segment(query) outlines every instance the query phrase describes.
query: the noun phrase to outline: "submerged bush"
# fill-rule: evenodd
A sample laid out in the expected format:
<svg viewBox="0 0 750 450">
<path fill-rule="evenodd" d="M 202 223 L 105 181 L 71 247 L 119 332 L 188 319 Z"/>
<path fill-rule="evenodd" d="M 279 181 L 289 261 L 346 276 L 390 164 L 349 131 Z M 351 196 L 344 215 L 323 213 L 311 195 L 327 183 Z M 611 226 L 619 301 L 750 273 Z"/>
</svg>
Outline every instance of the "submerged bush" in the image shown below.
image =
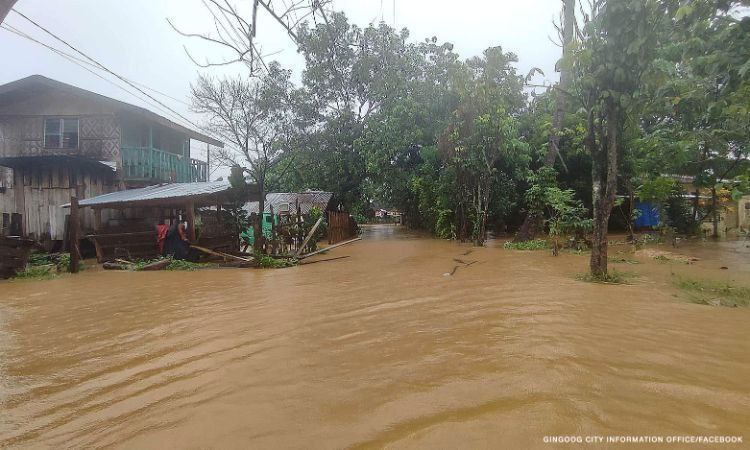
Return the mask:
<svg viewBox="0 0 750 450">
<path fill-rule="evenodd" d="M 297 265 L 298 260 L 294 258 L 288 258 L 277 259 L 267 255 L 256 255 L 255 259 L 259 267 L 264 268 L 282 268 L 291 267 Z"/>
<path fill-rule="evenodd" d="M 504 243 L 503 246 L 505 249 L 518 250 L 537 250 L 548 249 L 549 245 L 547 241 L 543 239 L 536 239 L 532 240 L 523 242 L 515 242 L 509 241 Z"/>
<path fill-rule="evenodd" d="M 53 254 L 43 253 L 33 253 L 29 256 L 26 268 L 22 271 L 17 273 L 14 278 L 18 279 L 35 280 L 43 280 L 52 279 L 58 276 L 58 274 L 69 272 L 70 264 L 70 253 L 57 253 Z M 79 270 L 84 270 L 84 264 L 79 264 Z"/>
<path fill-rule="evenodd" d="M 580 281 L 607 284 L 629 284 L 633 276 L 631 273 L 612 270 L 607 274 L 596 276 L 589 273 L 576 275 L 576 279 Z"/>
<path fill-rule="evenodd" d="M 214 264 L 200 263 L 196 263 L 184 260 L 171 260 L 167 266 L 165 270 L 176 271 L 192 271 L 201 269 L 212 268 L 217 266 Z"/>
<path fill-rule="evenodd" d="M 161 257 L 148 260 L 139 260 L 133 263 L 129 270 L 138 271 L 143 271 L 145 267 L 151 264 L 166 260 L 170 261 L 164 270 L 177 271 L 191 271 L 216 267 L 216 264 L 206 263 L 197 263 L 184 260 L 178 260 L 168 257 L 164 258 Z"/>
<path fill-rule="evenodd" d="M 22 271 L 17 273 L 15 277 L 16 279 L 37 280 L 43 280 L 55 278 L 57 275 L 55 271 L 53 271 L 53 265 L 37 265 L 31 266 L 30 264 L 26 269 Z"/>
</svg>

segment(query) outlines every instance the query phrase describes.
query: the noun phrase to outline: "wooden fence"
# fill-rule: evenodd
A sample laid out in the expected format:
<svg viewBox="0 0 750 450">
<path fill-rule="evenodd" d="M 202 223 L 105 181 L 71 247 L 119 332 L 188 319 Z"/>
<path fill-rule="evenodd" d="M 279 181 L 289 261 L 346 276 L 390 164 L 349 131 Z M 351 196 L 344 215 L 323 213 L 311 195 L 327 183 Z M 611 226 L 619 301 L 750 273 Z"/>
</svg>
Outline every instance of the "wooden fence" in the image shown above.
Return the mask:
<svg viewBox="0 0 750 450">
<path fill-rule="evenodd" d="M 354 237 L 356 233 L 356 228 L 349 214 L 345 212 L 331 211 L 328 214 L 328 244 L 335 244 Z"/>
</svg>

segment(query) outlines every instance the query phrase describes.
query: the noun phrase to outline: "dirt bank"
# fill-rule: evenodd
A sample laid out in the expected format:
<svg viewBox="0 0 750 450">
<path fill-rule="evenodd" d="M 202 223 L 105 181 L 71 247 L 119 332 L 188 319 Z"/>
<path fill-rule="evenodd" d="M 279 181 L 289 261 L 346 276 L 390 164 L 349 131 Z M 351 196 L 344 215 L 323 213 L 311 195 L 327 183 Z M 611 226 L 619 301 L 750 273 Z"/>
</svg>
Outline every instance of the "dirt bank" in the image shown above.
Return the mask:
<svg viewBox="0 0 750 450">
<path fill-rule="evenodd" d="M 742 282 L 750 275 L 744 251 L 694 244 L 671 250 L 700 258 L 691 265 L 613 254 L 639 263 L 615 265 L 637 275 L 635 284 L 618 287 L 577 282 L 574 274 L 585 271 L 588 261 L 585 255 L 506 251 L 497 243 L 479 249 L 401 232 L 387 226 L 367 229 L 367 239 L 324 256 L 351 255 L 348 259 L 281 270 L 214 270 L 184 273 L 87 272 L 50 281 L 0 283 L 0 446 L 84 447 L 109 445 L 136 448 L 175 447 L 257 448 L 424 447 L 543 447 L 544 435 L 577 434 L 729 434 L 750 436 L 750 309 L 709 307 L 685 302 L 670 281 L 673 273 Z"/>
</svg>

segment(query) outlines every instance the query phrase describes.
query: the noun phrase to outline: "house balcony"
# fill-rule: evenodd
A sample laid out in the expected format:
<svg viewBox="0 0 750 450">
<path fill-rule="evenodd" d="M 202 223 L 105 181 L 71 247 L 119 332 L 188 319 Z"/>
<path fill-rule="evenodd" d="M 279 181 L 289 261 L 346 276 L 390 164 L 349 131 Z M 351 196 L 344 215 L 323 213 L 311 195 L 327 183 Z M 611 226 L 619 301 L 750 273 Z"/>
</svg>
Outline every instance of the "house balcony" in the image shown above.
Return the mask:
<svg viewBox="0 0 750 450">
<path fill-rule="evenodd" d="M 150 147 L 136 147 L 124 146 L 121 148 L 123 173 L 126 182 L 147 183 L 151 184 L 173 182 L 181 183 L 188 182 L 203 182 L 208 181 L 208 163 L 174 153 L 169 152 Z"/>
</svg>

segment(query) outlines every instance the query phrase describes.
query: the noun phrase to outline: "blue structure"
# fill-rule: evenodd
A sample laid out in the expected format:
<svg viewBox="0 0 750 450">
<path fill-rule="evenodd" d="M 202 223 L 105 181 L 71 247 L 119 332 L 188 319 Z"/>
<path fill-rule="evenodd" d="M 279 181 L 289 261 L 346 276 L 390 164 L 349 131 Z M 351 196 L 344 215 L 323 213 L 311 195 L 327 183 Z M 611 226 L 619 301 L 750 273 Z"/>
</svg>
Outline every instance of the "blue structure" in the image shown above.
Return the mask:
<svg viewBox="0 0 750 450">
<path fill-rule="evenodd" d="M 635 202 L 635 209 L 639 211 L 639 215 L 635 220 L 635 228 L 649 228 L 658 227 L 660 224 L 659 212 L 656 206 L 649 202 Z"/>
</svg>

